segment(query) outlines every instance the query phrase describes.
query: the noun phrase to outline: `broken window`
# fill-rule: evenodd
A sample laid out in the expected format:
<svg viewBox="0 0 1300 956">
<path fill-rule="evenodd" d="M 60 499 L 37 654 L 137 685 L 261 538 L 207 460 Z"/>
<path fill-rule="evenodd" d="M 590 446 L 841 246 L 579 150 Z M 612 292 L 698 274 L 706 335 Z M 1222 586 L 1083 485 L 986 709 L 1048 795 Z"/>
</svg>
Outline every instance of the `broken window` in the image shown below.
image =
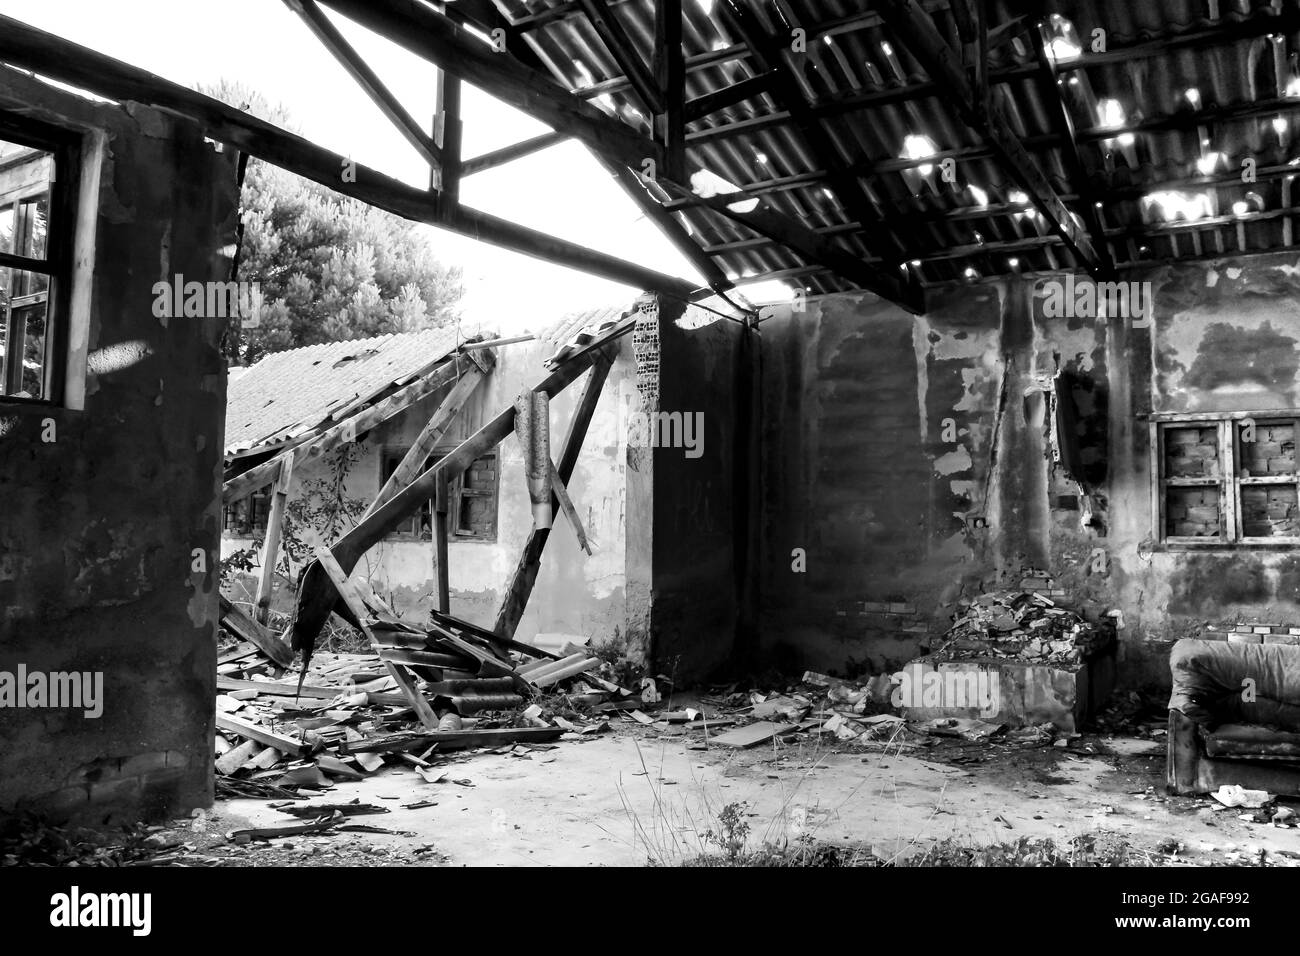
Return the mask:
<svg viewBox="0 0 1300 956">
<path fill-rule="evenodd" d="M 450 534 L 461 540 L 495 541 L 497 528 L 498 473 L 496 454 L 491 452 L 473 462 L 469 468 L 448 484 L 448 526 Z M 432 541 L 434 501 L 422 501 L 419 511 L 405 519 L 390 535 L 399 537 L 411 537 Z M 390 478 L 406 453 L 405 449 L 385 450 L 382 462 L 380 487 Z M 451 451 L 453 447 L 449 446 L 431 453 L 424 467 L 431 465 Z"/>
<path fill-rule="evenodd" d="M 243 498 L 225 505 L 223 511 L 223 530 L 232 536 L 243 537 L 257 537 L 265 534 L 269 513 L 271 492 L 271 488 L 264 488 Z"/>
<path fill-rule="evenodd" d="M 63 221 L 52 213 L 56 182 L 57 147 L 29 140 L 0 123 L 0 398 L 51 402 L 58 389 L 57 376 L 62 372 L 54 320 L 56 313 L 51 297 L 66 277 L 67 232 Z"/>
<path fill-rule="evenodd" d="M 1300 544 L 1300 473 L 1297 469 L 1296 442 L 1300 412 L 1271 412 L 1152 416 L 1155 486 L 1155 508 L 1159 539 L 1172 545 L 1209 546 L 1235 544 Z"/>
</svg>

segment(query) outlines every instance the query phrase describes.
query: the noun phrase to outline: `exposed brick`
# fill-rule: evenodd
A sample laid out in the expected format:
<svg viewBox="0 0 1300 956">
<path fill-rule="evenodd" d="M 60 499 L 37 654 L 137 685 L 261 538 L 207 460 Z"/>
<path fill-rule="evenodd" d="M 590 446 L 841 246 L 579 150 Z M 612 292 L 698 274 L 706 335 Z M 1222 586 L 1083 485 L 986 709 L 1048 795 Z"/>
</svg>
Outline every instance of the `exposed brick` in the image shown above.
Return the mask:
<svg viewBox="0 0 1300 956">
<path fill-rule="evenodd" d="M 1263 636 L 1263 643 L 1268 644 L 1276 644 L 1293 645 L 1300 644 L 1300 635 L 1284 634 L 1275 633 Z"/>
</svg>

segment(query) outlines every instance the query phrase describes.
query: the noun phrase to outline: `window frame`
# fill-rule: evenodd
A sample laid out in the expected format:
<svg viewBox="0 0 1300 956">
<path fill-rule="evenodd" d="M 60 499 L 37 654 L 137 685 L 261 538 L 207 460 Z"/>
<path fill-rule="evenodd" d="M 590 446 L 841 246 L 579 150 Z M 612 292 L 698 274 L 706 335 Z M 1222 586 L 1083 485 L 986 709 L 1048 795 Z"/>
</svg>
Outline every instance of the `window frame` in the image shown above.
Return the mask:
<svg viewBox="0 0 1300 956">
<path fill-rule="evenodd" d="M 1164 550 L 1230 550 L 1242 548 L 1259 549 L 1291 549 L 1300 547 L 1300 536 L 1245 536 L 1241 503 L 1242 489 L 1252 487 L 1289 486 L 1296 489 L 1300 505 L 1300 451 L 1295 471 L 1285 474 L 1243 477 L 1240 473 L 1240 423 L 1250 419 L 1258 428 L 1274 424 L 1291 424 L 1295 437 L 1300 439 L 1300 408 L 1224 412 L 1158 413 L 1149 416 L 1151 467 L 1151 500 L 1155 539 Z M 1165 518 L 1168 489 L 1177 487 L 1216 487 L 1219 491 L 1220 526 L 1226 532 L 1214 538 L 1169 535 Z M 1218 478 L 1168 477 L 1165 473 L 1165 434 L 1169 429 L 1189 427 L 1216 428 L 1220 474 Z"/>
<path fill-rule="evenodd" d="M 493 462 L 492 489 L 465 489 L 464 484 L 464 473 L 459 474 L 447 485 L 448 542 L 469 542 L 496 543 L 499 531 L 498 509 L 499 505 L 499 457 L 495 448 L 472 461 L 467 471 L 480 461 L 487 459 Z M 490 498 L 493 506 L 492 530 L 489 535 L 477 534 L 461 525 L 462 502 L 466 498 Z M 392 472 L 409 450 L 409 446 L 392 445 L 383 447 L 380 456 L 379 485 L 376 492 L 384 485 Z M 436 532 L 435 498 L 431 496 L 427 504 L 431 528 L 429 536 L 409 530 L 394 530 L 385 535 L 385 540 L 406 541 L 432 541 Z M 452 451 L 456 445 L 440 445 L 428 455 L 427 463 L 435 462 Z M 419 520 L 418 515 L 412 515 L 409 520 L 413 522 Z"/>
<path fill-rule="evenodd" d="M 74 280 L 74 253 L 78 219 L 80 169 L 83 153 L 81 132 L 0 110 L 0 139 L 51 154 L 53 163 L 53 176 L 48 185 L 48 214 L 45 258 L 39 260 L 0 251 L 0 267 L 48 276 L 48 287 L 45 291 L 45 340 L 43 345 L 42 392 L 40 399 L 0 393 L 0 403 L 52 407 L 64 407 L 70 345 L 72 287 Z M 14 197 L 15 229 L 19 204 L 43 193 L 36 190 Z M 0 392 L 2 390 L 7 358 L 0 365 Z M 7 315 L 0 311 L 0 322 L 7 321 Z"/>
</svg>

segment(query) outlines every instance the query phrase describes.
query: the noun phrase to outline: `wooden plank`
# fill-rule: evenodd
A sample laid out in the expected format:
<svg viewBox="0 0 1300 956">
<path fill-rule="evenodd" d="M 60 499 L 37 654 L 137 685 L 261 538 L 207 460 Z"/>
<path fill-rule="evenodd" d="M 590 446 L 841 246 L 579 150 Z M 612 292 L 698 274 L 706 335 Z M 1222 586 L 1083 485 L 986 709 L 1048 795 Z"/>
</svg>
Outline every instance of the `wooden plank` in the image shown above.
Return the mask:
<svg viewBox="0 0 1300 956">
<path fill-rule="evenodd" d="M 423 725 L 429 729 L 437 728 L 438 720 L 427 701 L 416 688 L 412 678 L 403 665 L 384 659 L 382 648 L 365 621 L 367 617 L 365 606 L 356 587 L 347 577 L 327 548 L 321 546 L 316 549 L 317 563 L 332 581 L 340 596 L 359 622 L 363 632 L 383 662 L 386 669 L 404 695 Z"/>
<path fill-rule="evenodd" d="M 548 132 L 496 150 L 465 160 L 462 164 L 461 172 L 462 178 L 496 167 L 558 144 L 570 138 L 568 134 L 561 132 Z"/>
<path fill-rule="evenodd" d="M 440 471 L 450 477 L 460 473 L 513 431 L 514 408 L 512 403 L 451 452 L 429 468 L 368 518 L 360 522 L 330 548 L 340 568 L 351 569 L 368 550 L 434 491 Z M 322 569 L 314 561 L 304 572 L 300 580 L 298 611 L 294 625 L 294 646 L 306 650 L 314 646 L 315 639 L 337 600 Z M 597 350 L 631 331 L 636 322 L 636 313 L 631 313 L 596 339 L 585 350 L 561 362 L 536 388 L 553 397 L 569 385 L 592 365 Z"/>
<path fill-rule="evenodd" d="M 685 149 L 686 140 L 685 101 L 685 57 L 682 39 L 683 22 L 681 0 L 655 0 L 654 82 L 661 97 L 660 106 L 651 109 L 655 116 L 655 128 L 658 141 L 664 149 L 664 175 L 675 181 L 682 182 L 687 180 Z"/>
<path fill-rule="evenodd" d="M 299 689 L 295 684 L 246 680 L 220 676 L 217 679 L 217 689 L 221 691 L 255 691 L 259 694 L 271 696 L 300 696 L 308 698 L 330 700 L 340 695 L 352 692 L 354 688 L 304 685 Z"/>
<path fill-rule="evenodd" d="M 314 749 L 312 744 L 304 740 L 300 740 L 276 733 L 253 723 L 231 715 L 216 713 L 216 727 L 229 734 L 234 734 L 267 747 L 273 747 L 282 752 L 296 756 L 306 756 Z"/>
<path fill-rule="evenodd" d="M 551 530 L 533 528 L 530 533 L 497 612 L 493 630 L 503 638 L 512 638 L 522 617 L 536 581 L 542 555 Z M 612 362 L 610 356 L 602 352 L 592 366 L 591 375 L 575 409 L 556 469 L 562 482 L 567 482 L 572 476 L 589 425 L 592 418 Z"/>
<path fill-rule="evenodd" d="M 796 725 L 762 721 L 734 729 L 710 739 L 711 743 L 739 748 L 748 748 L 765 742 L 796 729 Z"/>
<path fill-rule="evenodd" d="M 351 743 L 347 745 L 349 752 L 354 753 L 411 751 L 437 744 L 440 751 L 465 747 L 490 747 L 508 743 L 537 743 L 553 741 L 559 738 L 563 731 L 562 727 L 546 728 L 529 727 L 474 730 L 407 735 Z"/>
<path fill-rule="evenodd" d="M 449 494 L 447 474 L 440 474 L 435 490 L 433 535 L 435 548 L 436 585 L 438 610 L 447 614 L 450 610 L 449 553 L 448 542 L 449 529 L 448 498 Z"/>
<path fill-rule="evenodd" d="M 461 172 L 462 127 L 461 110 L 461 79 L 441 68 L 437 70 L 435 97 L 435 135 L 438 145 L 442 150 L 442 162 L 431 166 L 431 189 L 441 192 L 440 204 L 449 207 L 454 207 L 459 204 Z"/>
<path fill-rule="evenodd" d="M 556 466 L 552 460 L 550 466 L 553 495 L 561 510 L 573 529 L 582 550 L 589 556 L 593 554 L 586 534 L 563 479 L 559 474 Z"/>
<path fill-rule="evenodd" d="M 665 112 L 665 103 L 662 86 L 658 85 L 640 54 L 604 0 L 577 0 L 591 25 L 611 56 L 620 68 L 648 113 L 655 114 Z M 666 0 L 657 0 L 657 6 L 663 6 Z M 680 52 L 680 40 L 677 45 Z"/>
<path fill-rule="evenodd" d="M 392 474 L 384 484 L 362 516 L 367 517 L 393 497 L 422 471 L 426 461 L 451 424 L 460 413 L 472 393 L 484 379 L 483 373 L 475 366 L 464 367 L 463 372 L 450 391 L 422 429 Z"/>
<path fill-rule="evenodd" d="M 269 608 L 273 593 L 274 578 L 287 500 L 292 479 L 293 457 L 286 457 L 281 461 L 273 491 L 261 555 L 262 566 L 255 598 L 255 613 L 258 623 L 265 625 L 269 615 Z"/>
<path fill-rule="evenodd" d="M 294 659 L 293 651 L 279 638 L 269 633 L 241 609 L 232 603 L 223 594 L 220 598 L 220 615 L 221 625 L 241 639 L 255 644 L 269 658 L 280 667 L 290 667 Z"/>
</svg>

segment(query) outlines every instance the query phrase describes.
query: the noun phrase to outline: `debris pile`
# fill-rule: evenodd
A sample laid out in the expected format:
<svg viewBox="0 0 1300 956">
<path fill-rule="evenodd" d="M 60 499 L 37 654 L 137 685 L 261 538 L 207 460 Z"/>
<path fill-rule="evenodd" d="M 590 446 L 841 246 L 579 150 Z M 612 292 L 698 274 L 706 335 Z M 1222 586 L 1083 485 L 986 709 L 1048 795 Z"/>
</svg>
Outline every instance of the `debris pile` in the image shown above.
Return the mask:
<svg viewBox="0 0 1300 956">
<path fill-rule="evenodd" d="M 1068 667 L 1078 666 L 1113 643 L 1115 634 L 1113 626 L 1092 624 L 1073 612 L 1056 606 L 1052 600 L 1040 593 L 1024 591 L 998 591 L 984 594 L 962 605 L 953 625 L 944 635 L 943 642 L 926 661 L 933 662 L 1009 659 Z"/>
<path fill-rule="evenodd" d="M 233 605 L 223 608 L 223 626 L 231 645 L 218 656 L 216 762 L 218 796 L 295 799 L 299 791 L 327 789 L 333 779 L 361 779 L 393 763 L 413 767 L 428 783 L 462 782 L 437 765 L 443 753 L 471 748 L 541 749 L 567 732 L 583 736 L 609 727 L 599 714 L 631 706 L 630 692 L 594 673 L 606 664 L 573 645 L 557 654 L 499 636 L 457 618 L 435 612 L 428 628 L 418 628 L 401 620 L 386 608 L 362 623 L 376 650 L 371 654 L 317 654 L 297 681 L 286 680 L 278 639 Z M 355 825 L 337 819 L 313 821 L 323 829 L 355 829 Z"/>
</svg>

